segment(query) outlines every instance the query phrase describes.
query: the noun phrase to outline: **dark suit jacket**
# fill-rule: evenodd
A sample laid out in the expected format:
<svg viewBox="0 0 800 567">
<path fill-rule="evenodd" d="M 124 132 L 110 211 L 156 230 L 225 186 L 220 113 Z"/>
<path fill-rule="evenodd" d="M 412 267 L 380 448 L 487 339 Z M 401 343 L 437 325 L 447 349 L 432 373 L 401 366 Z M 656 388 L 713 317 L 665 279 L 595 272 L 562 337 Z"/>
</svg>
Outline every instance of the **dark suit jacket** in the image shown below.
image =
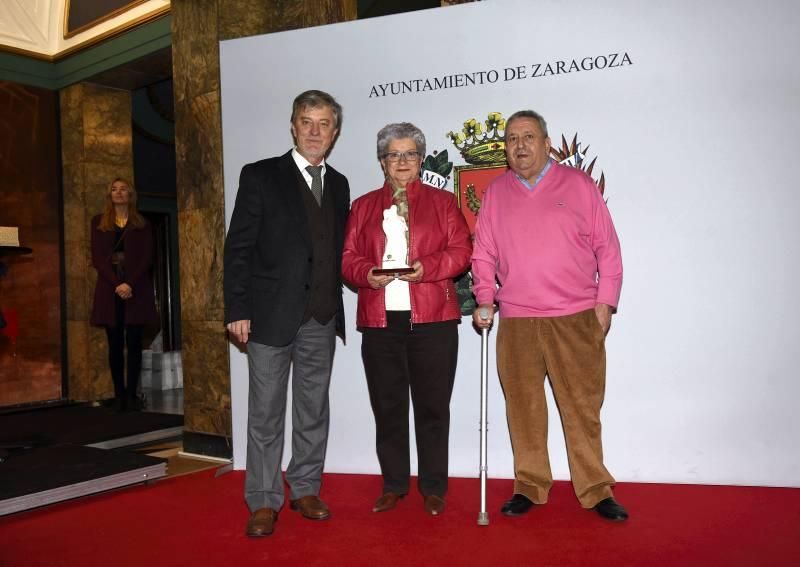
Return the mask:
<svg viewBox="0 0 800 567">
<path fill-rule="evenodd" d="M 290 151 L 282 156 L 268 159 L 245 165 L 241 172 L 238 192 L 225 244 L 224 271 L 225 322 L 251 320 L 250 340 L 272 346 L 284 346 L 291 342 L 301 324 L 308 298 L 311 280 L 312 250 L 308 224 L 301 195 L 298 191 L 297 167 Z M 349 211 L 349 186 L 346 178 L 326 163 L 324 192 L 332 191 L 334 198 L 336 265 L 340 272 L 345 222 Z M 339 304 L 336 320 L 337 333 L 344 339 L 344 318 L 340 275 L 338 279 Z"/>
<path fill-rule="evenodd" d="M 155 306 L 152 276 L 153 252 L 153 238 L 151 226 L 145 220 L 145 225 L 140 228 L 128 227 L 124 240 L 125 260 L 125 277 L 123 281 L 117 277 L 111 262 L 111 256 L 114 249 L 115 235 L 113 231 L 105 232 L 97 229 L 101 216 L 97 215 L 91 220 L 91 243 L 92 263 L 98 274 L 95 290 L 91 318 L 92 325 L 111 327 L 115 326 L 115 288 L 122 283 L 128 283 L 133 291 L 133 296 L 124 302 L 125 308 L 125 325 L 158 325 L 159 319 Z"/>
</svg>

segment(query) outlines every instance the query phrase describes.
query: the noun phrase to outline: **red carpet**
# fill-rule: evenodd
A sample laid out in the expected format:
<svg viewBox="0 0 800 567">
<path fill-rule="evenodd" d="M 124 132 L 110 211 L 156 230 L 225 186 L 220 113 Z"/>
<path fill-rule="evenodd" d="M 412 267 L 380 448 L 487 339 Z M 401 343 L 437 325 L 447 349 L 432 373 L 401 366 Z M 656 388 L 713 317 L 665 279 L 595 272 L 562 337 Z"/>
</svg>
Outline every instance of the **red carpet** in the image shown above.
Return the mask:
<svg viewBox="0 0 800 567">
<path fill-rule="evenodd" d="M 314 566 L 380 566 L 411 565 L 474 566 L 582 565 L 659 566 L 800 566 L 800 489 L 640 484 L 618 485 L 616 495 L 629 509 L 632 519 L 622 524 L 607 523 L 594 513 L 580 509 L 568 483 L 556 483 L 549 504 L 516 519 L 503 517 L 497 510 L 510 493 L 511 480 L 489 481 L 490 527 L 477 527 L 479 483 L 472 479 L 452 479 L 446 514 L 433 518 L 424 514 L 421 497 L 414 491 L 393 511 L 377 515 L 369 511 L 382 486 L 378 476 L 326 475 L 322 497 L 331 507 L 332 519 L 320 522 L 307 521 L 286 507 L 280 515 L 275 534 L 267 538 L 249 539 L 242 535 L 248 514 L 242 498 L 243 473 L 235 472 L 216 478 L 208 471 L 53 506 L 0 519 L 0 566 L 30 566 L 40 565 L 105 566 L 251 565 L 261 561 L 273 565 Z"/>
</svg>

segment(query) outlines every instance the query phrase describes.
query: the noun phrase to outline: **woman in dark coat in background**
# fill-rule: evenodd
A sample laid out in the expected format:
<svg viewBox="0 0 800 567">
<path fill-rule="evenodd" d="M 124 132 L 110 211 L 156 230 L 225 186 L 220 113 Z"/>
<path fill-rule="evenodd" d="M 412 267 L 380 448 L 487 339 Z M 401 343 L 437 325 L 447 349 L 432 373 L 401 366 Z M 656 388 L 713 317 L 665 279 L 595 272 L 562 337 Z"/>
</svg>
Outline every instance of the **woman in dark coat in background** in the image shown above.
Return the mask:
<svg viewBox="0 0 800 567">
<path fill-rule="evenodd" d="M 94 217 L 91 223 L 91 241 L 92 263 L 98 274 L 94 297 L 91 321 L 92 325 L 105 327 L 109 345 L 109 361 L 115 393 L 115 407 L 120 410 L 142 408 L 137 393 L 141 368 L 143 326 L 158 324 L 151 273 L 153 258 L 153 239 L 151 226 L 137 210 L 135 188 L 124 179 L 118 178 L 110 182 L 103 213 Z M 124 350 L 127 345 L 127 388 L 125 382 L 125 366 Z"/>
</svg>

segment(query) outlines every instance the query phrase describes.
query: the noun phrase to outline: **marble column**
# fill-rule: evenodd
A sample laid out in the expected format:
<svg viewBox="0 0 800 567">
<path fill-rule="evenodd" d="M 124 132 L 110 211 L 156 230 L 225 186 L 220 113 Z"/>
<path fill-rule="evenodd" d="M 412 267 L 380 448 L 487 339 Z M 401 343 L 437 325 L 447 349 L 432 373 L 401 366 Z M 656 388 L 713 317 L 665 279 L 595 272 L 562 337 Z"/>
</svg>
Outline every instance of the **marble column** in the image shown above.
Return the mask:
<svg viewBox="0 0 800 567">
<path fill-rule="evenodd" d="M 107 345 L 104 331 L 89 324 L 96 273 L 91 265 L 90 244 L 90 219 L 102 211 L 108 185 L 113 178 L 122 177 L 133 180 L 133 160 L 130 92 L 79 82 L 60 91 L 60 108 L 64 217 L 64 250 L 65 260 L 67 341 L 69 398 L 75 400 L 96 400 L 113 396 L 113 387 L 107 360 Z"/>
<path fill-rule="evenodd" d="M 173 0 L 171 5 L 173 45 L 173 78 L 175 93 L 178 221 L 179 227 L 185 434 L 184 451 L 230 457 L 231 418 L 228 343 L 223 323 L 222 270 L 224 235 L 224 203 L 219 72 L 219 40 L 338 22 L 356 18 L 356 0 L 309 0 L 292 2 L 255 0 Z"/>
</svg>

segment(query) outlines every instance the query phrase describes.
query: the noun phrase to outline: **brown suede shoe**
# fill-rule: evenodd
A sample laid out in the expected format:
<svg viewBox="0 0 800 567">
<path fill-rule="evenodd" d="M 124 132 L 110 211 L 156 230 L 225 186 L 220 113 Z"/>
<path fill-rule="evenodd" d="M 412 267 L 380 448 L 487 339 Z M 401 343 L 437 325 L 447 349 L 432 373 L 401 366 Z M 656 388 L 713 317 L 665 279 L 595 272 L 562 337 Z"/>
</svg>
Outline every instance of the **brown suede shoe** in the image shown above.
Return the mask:
<svg viewBox="0 0 800 567">
<path fill-rule="evenodd" d="M 434 516 L 439 515 L 444 511 L 446 504 L 444 499 L 436 495 L 428 495 L 424 497 L 424 505 L 425 511 Z"/>
<path fill-rule="evenodd" d="M 261 537 L 271 535 L 274 529 L 274 524 L 277 520 L 277 512 L 270 508 L 262 508 L 253 512 L 247 524 L 246 533 L 247 537 Z"/>
<path fill-rule="evenodd" d="M 306 518 L 316 520 L 324 520 L 330 517 L 330 513 L 326 504 L 315 495 L 309 495 L 296 500 L 290 500 L 290 509 L 298 511 Z"/>
<path fill-rule="evenodd" d="M 392 492 L 385 493 L 377 499 L 372 510 L 374 512 L 383 512 L 395 508 L 399 500 L 403 498 L 406 495 Z"/>
</svg>

